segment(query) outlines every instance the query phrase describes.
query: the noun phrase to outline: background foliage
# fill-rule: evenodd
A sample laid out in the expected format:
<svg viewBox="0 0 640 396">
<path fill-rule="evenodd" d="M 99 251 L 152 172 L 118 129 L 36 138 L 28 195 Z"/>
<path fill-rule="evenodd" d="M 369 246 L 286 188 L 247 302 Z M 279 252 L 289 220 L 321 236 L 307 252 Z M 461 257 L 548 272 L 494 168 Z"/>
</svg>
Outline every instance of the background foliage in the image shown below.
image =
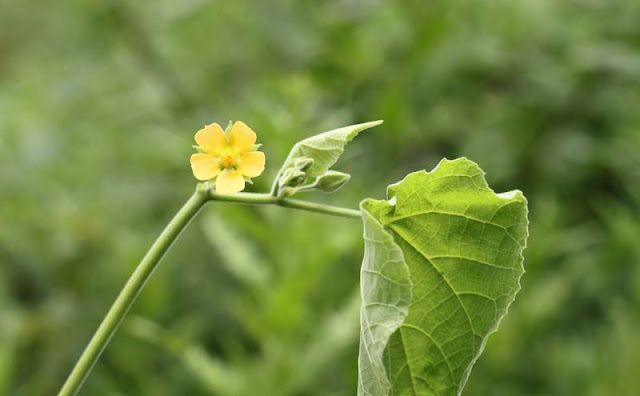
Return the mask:
<svg viewBox="0 0 640 396">
<path fill-rule="evenodd" d="M 466 395 L 630 395 L 640 386 L 636 365 L 640 356 L 640 156 L 640 4 L 633 0 L 363 1 L 180 1 L 130 2 L 4 0 L 0 10 L 0 395 L 54 394 L 123 283 L 154 238 L 195 186 L 188 165 L 193 133 L 205 123 L 242 119 L 256 130 L 267 156 L 268 174 L 256 180 L 255 190 L 265 191 L 293 143 L 313 133 L 381 117 L 386 124 L 365 133 L 351 144 L 337 168 L 354 174 L 348 187 L 331 197 L 311 196 L 353 207 L 364 197 L 383 198 L 386 185 L 417 169 L 431 169 L 443 157 L 467 156 L 480 164 L 497 192 L 520 188 L 529 197 L 532 223 L 521 293 L 473 371 Z M 284 210 L 211 204 L 191 226 L 154 276 L 87 383 L 84 395 L 247 395 L 351 395 L 355 393 L 359 303 L 356 291 L 363 246 L 358 222 Z"/>
</svg>

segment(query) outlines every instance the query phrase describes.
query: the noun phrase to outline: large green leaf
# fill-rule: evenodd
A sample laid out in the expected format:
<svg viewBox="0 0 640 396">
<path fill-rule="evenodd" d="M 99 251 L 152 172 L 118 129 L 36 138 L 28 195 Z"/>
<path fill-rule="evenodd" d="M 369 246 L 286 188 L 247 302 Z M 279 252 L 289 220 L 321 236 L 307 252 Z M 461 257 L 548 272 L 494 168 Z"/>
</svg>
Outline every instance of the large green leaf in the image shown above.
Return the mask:
<svg viewBox="0 0 640 396">
<path fill-rule="evenodd" d="M 383 360 L 388 341 L 393 332 L 401 325 L 408 313 L 411 299 L 411 286 L 408 267 L 404 260 L 403 251 L 394 243 L 393 238 L 375 218 L 365 210 L 363 210 L 365 254 L 361 270 L 361 292 L 362 296 L 361 317 L 361 331 L 359 365 L 359 389 L 371 391 L 363 394 L 388 395 L 391 387 Z"/>
<path fill-rule="evenodd" d="M 461 393 L 472 367 L 484 348 L 489 334 L 495 331 L 520 288 L 519 280 L 524 272 L 522 252 L 528 235 L 527 201 L 519 190 L 496 195 L 488 186 L 482 170 L 473 162 L 463 158 L 451 161 L 445 159 L 431 172 L 422 171 L 410 174 L 402 181 L 389 187 L 387 201 L 367 199 L 361 203 L 365 232 L 365 255 L 362 268 L 361 288 L 362 293 L 359 395 L 455 395 Z"/>
</svg>

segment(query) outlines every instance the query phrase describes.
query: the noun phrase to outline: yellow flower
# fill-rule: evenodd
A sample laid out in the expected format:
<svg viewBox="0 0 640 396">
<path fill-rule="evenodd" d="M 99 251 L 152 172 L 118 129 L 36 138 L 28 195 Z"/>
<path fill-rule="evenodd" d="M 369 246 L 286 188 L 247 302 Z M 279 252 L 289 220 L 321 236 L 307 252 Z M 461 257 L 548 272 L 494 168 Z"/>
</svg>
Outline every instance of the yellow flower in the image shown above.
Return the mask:
<svg viewBox="0 0 640 396">
<path fill-rule="evenodd" d="M 232 125 L 228 137 L 217 122 L 207 126 L 195 133 L 195 140 L 202 152 L 192 155 L 190 159 L 193 174 L 199 181 L 215 181 L 216 192 L 226 194 L 242 191 L 245 187 L 245 180 L 259 176 L 265 169 L 265 156 L 263 152 L 255 151 L 256 134 L 244 122 L 238 121 Z"/>
</svg>

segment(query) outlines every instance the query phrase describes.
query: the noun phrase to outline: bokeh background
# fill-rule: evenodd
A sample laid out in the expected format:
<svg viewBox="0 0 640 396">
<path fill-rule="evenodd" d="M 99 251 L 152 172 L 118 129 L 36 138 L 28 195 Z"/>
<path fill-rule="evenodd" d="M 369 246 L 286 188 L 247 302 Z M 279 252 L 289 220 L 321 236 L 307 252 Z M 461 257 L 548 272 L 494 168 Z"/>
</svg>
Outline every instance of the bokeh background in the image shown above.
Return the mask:
<svg viewBox="0 0 640 396">
<path fill-rule="evenodd" d="M 640 387 L 640 100 L 640 3 L 633 0 L 554 0 L 430 1 L 350 0 L 328 1 L 86 1 L 2 0 L 0 12 L 0 395 L 54 395 L 138 260 L 195 186 L 188 162 L 194 132 L 206 123 L 242 119 L 257 131 L 268 159 L 268 170 L 249 190 L 264 191 L 294 142 L 327 129 L 380 118 L 386 123 L 359 136 L 335 168 L 354 175 L 348 186 L 332 196 L 311 193 L 307 198 L 354 208 L 363 197 L 384 198 L 385 187 L 411 171 L 434 167 L 442 157 L 466 156 L 480 164 L 496 191 L 523 189 L 530 202 L 531 233 L 521 293 L 473 371 L 465 395 L 635 395 Z M 357 386 L 358 273 L 362 255 L 361 225 L 356 221 L 281 209 L 211 203 L 192 224 L 152 278 L 83 389 L 84 395 L 353 395 Z"/>
</svg>

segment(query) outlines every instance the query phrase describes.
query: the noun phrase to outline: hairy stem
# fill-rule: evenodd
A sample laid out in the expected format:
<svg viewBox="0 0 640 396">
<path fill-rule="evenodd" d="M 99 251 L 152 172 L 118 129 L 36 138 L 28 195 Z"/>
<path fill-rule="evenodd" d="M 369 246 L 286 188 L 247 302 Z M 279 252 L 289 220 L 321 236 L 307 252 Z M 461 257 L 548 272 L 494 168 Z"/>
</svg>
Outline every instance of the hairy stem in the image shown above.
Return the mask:
<svg viewBox="0 0 640 396">
<path fill-rule="evenodd" d="M 204 205 L 208 201 L 212 200 L 248 204 L 269 204 L 337 216 L 353 218 L 360 218 L 360 212 L 356 210 L 310 202 L 298 200 L 277 198 L 270 194 L 240 193 L 226 195 L 218 194 L 212 191 L 204 184 L 199 184 L 195 192 L 173 218 L 165 228 L 148 251 L 123 288 L 111 307 L 80 357 L 57 396 L 71 396 L 77 393 L 122 321 L 138 295 L 157 267 L 160 261 L 181 233 Z"/>
</svg>

